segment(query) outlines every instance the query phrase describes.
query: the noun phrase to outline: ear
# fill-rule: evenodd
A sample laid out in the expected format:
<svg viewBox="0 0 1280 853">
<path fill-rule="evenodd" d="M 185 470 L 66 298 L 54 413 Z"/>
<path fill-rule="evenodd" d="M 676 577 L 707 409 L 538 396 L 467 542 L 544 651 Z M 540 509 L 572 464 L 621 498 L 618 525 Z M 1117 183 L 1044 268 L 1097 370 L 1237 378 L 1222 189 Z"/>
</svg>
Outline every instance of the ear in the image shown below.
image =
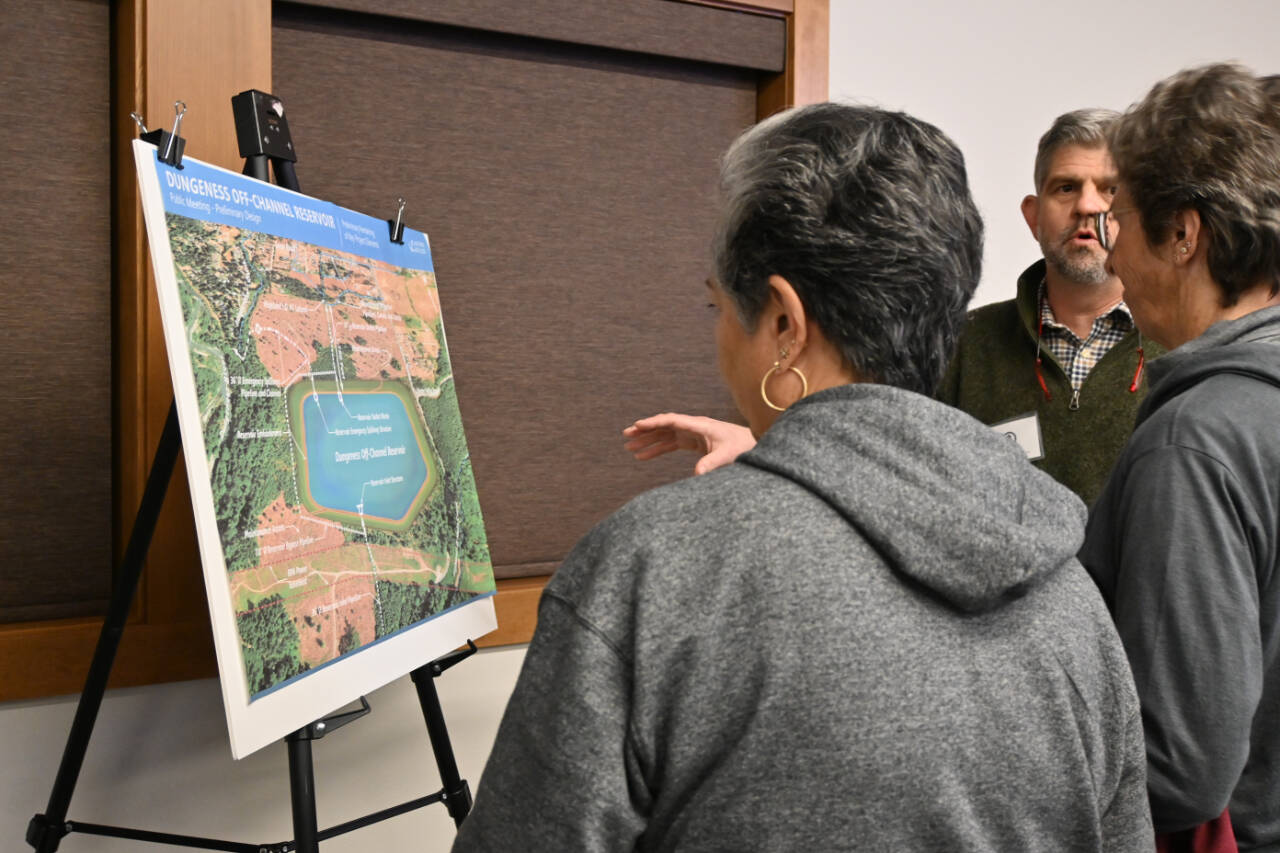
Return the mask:
<svg viewBox="0 0 1280 853">
<path fill-rule="evenodd" d="M 1171 231 L 1173 239 L 1173 257 L 1175 264 L 1183 264 L 1195 257 L 1204 237 L 1203 223 L 1197 210 L 1193 209 L 1186 209 L 1178 212 L 1174 215 Z"/>
<path fill-rule="evenodd" d="M 1021 204 L 1021 211 L 1034 239 L 1039 241 L 1038 228 L 1039 200 L 1037 195 L 1032 194 L 1025 197 Z"/>
<path fill-rule="evenodd" d="M 812 331 L 803 304 L 795 290 L 788 280 L 776 274 L 770 276 L 768 283 L 770 291 L 768 321 L 772 324 L 769 333 L 775 340 L 777 353 L 786 350 L 787 356 L 779 359 L 784 366 L 790 364 L 806 345 Z"/>
</svg>

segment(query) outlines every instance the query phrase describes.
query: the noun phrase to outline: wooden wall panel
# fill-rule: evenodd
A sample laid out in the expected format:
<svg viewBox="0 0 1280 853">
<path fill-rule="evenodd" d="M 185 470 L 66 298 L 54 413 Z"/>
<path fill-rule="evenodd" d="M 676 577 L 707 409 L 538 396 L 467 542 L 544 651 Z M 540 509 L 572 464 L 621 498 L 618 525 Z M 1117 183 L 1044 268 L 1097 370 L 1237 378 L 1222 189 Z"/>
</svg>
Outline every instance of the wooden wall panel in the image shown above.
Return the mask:
<svg viewBox="0 0 1280 853">
<path fill-rule="evenodd" d="M 825 101 L 828 97 L 829 63 L 829 0 L 794 0 L 794 9 L 786 16 L 788 61 L 783 72 L 762 78 L 758 97 L 758 117 L 762 119 L 787 107 Z"/>
<path fill-rule="evenodd" d="M 396 194 L 409 198 L 409 223 L 432 232 L 473 449 L 489 460 L 476 466 L 500 564 L 517 571 L 549 571 L 577 532 L 633 492 L 686 473 L 692 459 L 635 465 L 620 451 L 617 430 L 636 415 L 670 407 L 731 414 L 712 376 L 709 329 L 671 322 L 698 317 L 709 206 L 707 160 L 747 121 L 752 88 L 757 117 L 784 105 L 826 97 L 826 0 L 691 0 L 690 5 L 750 10 L 786 22 L 786 68 L 743 80 L 723 67 L 645 59 L 634 42 L 625 53 L 576 46 L 557 59 L 536 56 L 520 38 L 470 35 L 455 25 L 434 34 L 508 69 L 493 98 L 459 65 L 402 67 L 385 59 L 445 50 L 427 30 L 385 26 L 381 34 L 343 35 L 361 45 L 354 55 L 303 52 L 275 58 L 300 145 L 303 189 L 367 211 L 390 213 Z M 51 0 L 40 4 L 10 4 L 0 22 L 0 58 L 10 130 L 0 144 L 0 175 L 6 251 L 3 329 L 20 402 L 49 413 L 33 430 L 19 407 L 1 416 L 0 559 L 0 701 L 78 691 L 100 630 L 96 617 L 45 618 L 101 608 L 115 548 L 122 550 L 172 394 L 127 142 L 135 135 L 130 109 L 168 128 L 177 97 L 191 108 L 182 131 L 194 156 L 238 169 L 228 98 L 245 88 L 274 89 L 271 0 Z M 175 476 L 140 593 L 113 672 L 113 687 L 211 675 L 214 667 L 184 473 Z M 485 644 L 528 641 L 544 577 L 501 580 L 497 602 L 502 627 Z M 337 61 L 369 83 L 345 104 L 293 80 Z M 437 108 L 450 86 L 472 97 L 473 131 L 493 126 L 471 146 Z M 34 534 L 59 555 L 37 572 L 10 550 Z M 323 30 L 283 22 L 286 39 L 324 39 Z M 723 96 L 738 104 L 733 119 L 699 109 Z M 547 494 L 567 494 L 576 506 L 568 515 L 550 512 Z M 609 166 L 622 158 L 642 163 L 640 172 L 611 179 Z M 592 469 L 614 472 L 603 491 L 575 475 Z M 61 314 L 42 314 L 31 292 L 55 295 Z M 657 213 L 688 209 L 686 234 Z M 41 346 L 92 358 L 40 360 Z M 688 103 L 674 86 L 692 71 L 695 95 Z M 646 1 L 616 7 L 648 13 L 673 4 Z M 515 10 L 547 10 L 568 0 L 536 0 Z M 589 77 L 593 84 L 564 83 L 552 70 Z M 552 310 L 551 320 L 526 317 L 530 303 Z M 405 159 L 415 160 L 417 184 L 402 181 Z M 83 488 L 54 495 L 53 484 L 74 479 Z M 54 253 L 59 274 L 50 276 L 39 260 Z M 494 506 L 484 493 L 515 484 Z M 39 600 L 40 582 L 65 597 Z M 532 40 L 546 49 L 554 36 L 538 30 Z M 494 11 L 499 0 L 484 0 L 469 11 Z M 691 50 L 675 32 L 676 57 Z M 631 258 L 621 271 L 605 255 Z M 500 235 L 477 248 L 474 234 Z M 22 590 L 22 608 L 2 590 Z M 465 11 L 470 4 L 449 1 L 439 7 Z M 77 241 L 51 240 L 71 230 Z"/>
<path fill-rule="evenodd" d="M 570 44 L 610 48 L 647 55 L 700 61 L 772 73 L 783 72 L 786 62 L 785 22 L 771 8 L 768 15 L 743 14 L 741 5 L 737 11 L 714 8 L 698 3 L 673 3 L 666 0 L 539 0 L 433 0 L 428 4 L 415 0 L 308 0 L 295 4 L 276 4 L 279 11 L 296 4 L 293 16 L 309 7 L 326 7 Z"/>
<path fill-rule="evenodd" d="M 109 75 L 109 7 L 106 0 L 52 0 L 41 4 L 8 4 L 0 20 L 0 77 L 5 83 L 0 107 L 0 243 L 4 248 L 0 333 L 6 382 L 0 429 L 0 623 L 101 612 L 111 585 L 111 311 Z"/>
<path fill-rule="evenodd" d="M 238 170 L 243 162 L 239 157 L 230 102 L 232 95 L 249 88 L 269 89 L 271 82 L 270 3 L 266 0 L 209 3 L 202 0 L 169 0 L 141 4 L 141 79 L 135 95 L 137 109 L 152 127 L 172 128 L 175 100 L 188 106 L 180 134 L 187 140 L 187 152 L 203 161 Z M 173 395 L 150 259 L 144 241 L 130 141 L 135 132 L 120 140 L 121 219 L 134 237 L 119 256 L 119 301 L 117 343 L 123 354 L 118 364 L 123 389 L 119 397 L 122 468 L 119 484 L 121 537 L 127 535 Z M 150 551 L 141 599 L 147 624 L 168 624 L 207 619 L 185 465 L 178 463 Z M 117 113 L 129 113 L 121 104 Z"/>
<path fill-rule="evenodd" d="M 66 151 L 90 152 L 99 144 L 113 180 L 111 194 L 93 220 L 113 237 L 104 293 L 99 322 L 110 325 L 114 299 L 114 334 L 98 356 L 108 388 L 114 375 L 114 399 L 107 405 L 115 424 L 114 537 L 111 498 L 102 502 L 103 525 L 95 539 L 99 554 L 88 545 L 75 557 L 75 572 L 111 576 L 113 537 L 119 550 L 130 528 L 171 397 L 167 364 L 144 241 L 129 142 L 137 132 L 127 113 L 141 111 L 153 126 L 172 124 L 174 98 L 183 98 L 191 108 L 182 131 L 193 154 L 231 166 L 237 156 L 228 98 L 242 88 L 270 88 L 270 6 L 268 0 L 227 0 L 216 5 L 189 0 L 120 0 L 112 5 L 111 33 L 106 28 L 106 8 L 95 48 L 105 61 L 94 73 L 79 73 L 77 82 L 99 84 L 104 92 L 96 106 L 102 130 L 82 131 L 66 138 Z M 149 566 L 112 673 L 112 687 L 213 675 L 214 664 L 184 473 L 176 473 L 150 554 Z M 80 690 L 100 629 L 100 617 L 0 624 L 0 701 Z M 51 104 L 71 114 L 91 107 L 77 100 L 69 84 L 49 95 Z M 43 40 L 65 48 L 76 41 L 64 27 L 47 34 Z M 95 448 L 109 464 L 113 450 L 110 432 L 97 437 Z M 41 168 L 42 154 L 25 153 L 15 161 L 31 171 Z M 46 5 L 26 4 L 36 16 L 46 16 Z M 30 28 L 19 31 L 18 40 L 36 41 Z M 53 72 L 47 61 L 34 69 L 46 75 Z M 33 470 L 29 460 L 22 460 L 14 470 Z M 91 347 L 94 336 L 86 331 L 81 342 Z M 65 0 L 66 6 L 85 6 L 80 0 Z"/>
<path fill-rule="evenodd" d="M 689 474 L 693 456 L 637 464 L 621 447 L 620 430 L 637 417 L 669 408 L 732 418 L 737 416 L 718 376 L 705 291 L 719 154 L 730 139 L 755 120 L 755 76 L 723 68 L 485 35 L 442 34 L 429 25 L 342 14 L 323 24 L 316 14 L 282 16 L 277 10 L 274 44 L 276 90 L 289 109 L 304 190 L 362 211 L 391 215 L 397 195 L 407 198 L 406 220 L 431 236 L 452 360 L 494 562 L 499 576 L 549 573 L 590 526 L 642 490 Z M 342 58 L 325 69 L 306 61 L 317 54 Z"/>
</svg>

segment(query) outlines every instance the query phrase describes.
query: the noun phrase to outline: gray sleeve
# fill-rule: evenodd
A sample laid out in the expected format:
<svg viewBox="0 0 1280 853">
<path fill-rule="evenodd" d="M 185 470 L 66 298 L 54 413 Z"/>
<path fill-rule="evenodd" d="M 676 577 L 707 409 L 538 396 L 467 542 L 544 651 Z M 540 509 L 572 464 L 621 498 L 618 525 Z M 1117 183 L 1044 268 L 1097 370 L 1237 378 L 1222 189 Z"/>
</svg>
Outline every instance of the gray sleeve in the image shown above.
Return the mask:
<svg viewBox="0 0 1280 853">
<path fill-rule="evenodd" d="M 1118 747 L 1121 751 L 1120 774 L 1113 798 L 1102 815 L 1101 826 L 1102 841 L 1101 849 L 1113 853 L 1131 852 L 1150 853 L 1154 850 L 1155 837 L 1148 804 L 1146 780 L 1146 759 L 1141 716 L 1135 711 L 1128 719 Z"/>
<path fill-rule="evenodd" d="M 453 849 L 457 853 L 469 851 L 599 851 L 632 850 L 644 829 L 648 797 L 629 735 L 630 671 L 609 640 L 580 618 L 571 605 L 548 591 L 540 603 L 538 625 L 480 783 L 474 809 L 464 821 Z"/>
<path fill-rule="evenodd" d="M 1148 760 L 1148 782 L 1154 827 L 1160 832 L 1179 831 L 1217 817 L 1225 807 L 1247 760 L 1251 725 L 1261 694 L 1263 671 L 1257 578 L 1249 535 L 1251 504 L 1232 473 L 1217 460 L 1199 451 L 1168 445 L 1140 456 L 1129 469 L 1115 525 L 1120 532 L 1114 614 L 1130 662 L 1142 707 Z"/>
</svg>

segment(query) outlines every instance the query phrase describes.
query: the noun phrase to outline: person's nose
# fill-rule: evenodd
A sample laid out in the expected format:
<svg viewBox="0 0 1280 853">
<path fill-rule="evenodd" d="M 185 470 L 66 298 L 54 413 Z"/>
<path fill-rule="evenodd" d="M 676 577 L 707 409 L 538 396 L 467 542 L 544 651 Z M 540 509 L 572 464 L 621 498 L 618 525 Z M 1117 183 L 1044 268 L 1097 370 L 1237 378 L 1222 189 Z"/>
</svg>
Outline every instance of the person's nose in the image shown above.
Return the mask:
<svg viewBox="0 0 1280 853">
<path fill-rule="evenodd" d="M 1099 191 L 1095 184 L 1087 183 L 1078 197 L 1077 206 L 1077 213 L 1083 216 L 1091 216 L 1101 212 L 1109 210 L 1111 201 L 1109 196 Z"/>
</svg>

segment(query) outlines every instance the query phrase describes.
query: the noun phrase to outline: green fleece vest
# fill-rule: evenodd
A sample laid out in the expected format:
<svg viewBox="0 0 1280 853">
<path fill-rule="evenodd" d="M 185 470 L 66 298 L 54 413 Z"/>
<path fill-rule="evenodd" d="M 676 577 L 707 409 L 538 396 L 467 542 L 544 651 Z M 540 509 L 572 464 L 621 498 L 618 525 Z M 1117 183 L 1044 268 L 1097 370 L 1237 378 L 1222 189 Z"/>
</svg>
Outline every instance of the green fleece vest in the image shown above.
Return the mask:
<svg viewBox="0 0 1280 853">
<path fill-rule="evenodd" d="M 1039 422 L 1045 456 L 1035 464 L 1080 496 L 1087 506 L 1093 505 L 1132 430 L 1137 409 L 1147 390 L 1145 368 L 1137 391 L 1130 391 L 1138 364 L 1139 335 L 1132 331 L 1104 355 L 1082 383 L 1076 406 L 1072 407 L 1073 391 L 1065 371 L 1042 342 L 1042 371 L 1051 399 L 1047 399 L 1035 373 L 1039 286 L 1046 272 L 1043 259 L 1019 276 L 1016 299 L 986 306 L 972 311 L 956 353 L 939 390 L 938 399 L 962 410 L 988 425 L 1036 412 Z M 1147 361 L 1165 352 L 1155 341 L 1141 340 Z"/>
</svg>

